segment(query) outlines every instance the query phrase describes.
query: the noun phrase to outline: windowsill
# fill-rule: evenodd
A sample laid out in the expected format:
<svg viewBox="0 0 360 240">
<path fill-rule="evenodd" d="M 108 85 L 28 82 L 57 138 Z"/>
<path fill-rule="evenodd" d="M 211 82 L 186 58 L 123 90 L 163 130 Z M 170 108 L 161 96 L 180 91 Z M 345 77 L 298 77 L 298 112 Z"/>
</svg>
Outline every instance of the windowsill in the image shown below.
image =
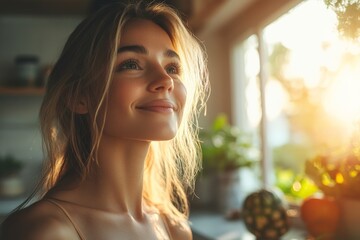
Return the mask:
<svg viewBox="0 0 360 240">
<path fill-rule="evenodd" d="M 256 240 L 255 236 L 248 231 L 245 226 L 241 219 L 237 220 L 226 220 L 222 214 L 208 211 L 193 211 L 190 216 L 191 227 L 194 235 L 194 240 Z M 305 229 L 296 227 L 293 227 L 280 239 L 285 240 L 301 240 L 306 239 L 307 233 Z"/>
</svg>

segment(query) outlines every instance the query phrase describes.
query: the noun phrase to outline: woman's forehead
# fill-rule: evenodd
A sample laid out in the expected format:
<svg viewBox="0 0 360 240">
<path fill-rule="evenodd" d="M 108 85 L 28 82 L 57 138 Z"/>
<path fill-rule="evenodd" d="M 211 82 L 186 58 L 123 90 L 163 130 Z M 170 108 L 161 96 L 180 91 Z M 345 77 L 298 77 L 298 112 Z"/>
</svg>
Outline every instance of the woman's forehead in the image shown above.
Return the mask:
<svg viewBox="0 0 360 240">
<path fill-rule="evenodd" d="M 157 24 L 150 20 L 142 19 L 133 19 L 126 23 L 122 31 L 120 41 L 120 47 L 123 46 L 136 44 L 137 45 L 141 45 L 145 46 L 149 44 L 156 45 L 160 46 L 161 45 L 165 48 L 175 50 L 171 39 L 167 32 L 161 27 Z"/>
</svg>

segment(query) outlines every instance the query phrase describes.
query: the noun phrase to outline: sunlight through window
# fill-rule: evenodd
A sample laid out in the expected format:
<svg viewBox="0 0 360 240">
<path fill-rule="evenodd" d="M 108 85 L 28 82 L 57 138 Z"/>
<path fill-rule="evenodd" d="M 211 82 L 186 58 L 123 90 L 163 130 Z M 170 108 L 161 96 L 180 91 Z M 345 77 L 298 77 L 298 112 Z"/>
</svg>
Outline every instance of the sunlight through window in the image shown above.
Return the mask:
<svg viewBox="0 0 360 240">
<path fill-rule="evenodd" d="M 243 54 L 244 75 L 241 80 L 247 83 L 243 89 L 246 100 L 237 104 L 246 109 L 248 125 L 254 133 L 259 134 L 261 116 L 262 112 L 260 101 L 261 97 L 259 89 L 261 63 L 259 59 L 259 42 L 264 42 L 267 50 L 268 71 L 265 86 L 265 94 L 267 126 L 266 144 L 271 148 L 272 158 L 277 176 L 281 170 L 291 171 L 293 179 L 288 182 L 296 182 L 313 190 L 304 176 L 305 161 L 325 149 L 336 149 L 349 144 L 356 128 L 360 126 L 360 44 L 341 37 L 337 27 L 338 21 L 335 13 L 325 5 L 323 1 L 306 0 L 282 16 L 262 30 L 263 34 L 256 33 L 238 44 L 244 49 L 238 52 Z M 287 194 L 292 194 L 297 197 L 305 197 L 307 193 L 302 190 L 295 191 L 292 185 L 281 189 Z"/>
</svg>

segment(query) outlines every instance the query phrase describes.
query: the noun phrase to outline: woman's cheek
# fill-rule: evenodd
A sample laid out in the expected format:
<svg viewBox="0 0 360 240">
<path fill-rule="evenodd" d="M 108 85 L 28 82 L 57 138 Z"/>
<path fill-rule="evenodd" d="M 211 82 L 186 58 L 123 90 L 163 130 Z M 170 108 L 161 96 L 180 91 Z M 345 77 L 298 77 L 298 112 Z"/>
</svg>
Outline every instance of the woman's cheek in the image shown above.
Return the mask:
<svg viewBox="0 0 360 240">
<path fill-rule="evenodd" d="M 177 92 L 178 97 L 177 95 L 177 97 L 179 102 L 179 104 L 181 107 L 181 109 L 184 109 L 186 103 L 187 97 L 187 91 L 185 85 L 181 82 L 177 84 L 179 86 L 176 86 Z"/>
</svg>

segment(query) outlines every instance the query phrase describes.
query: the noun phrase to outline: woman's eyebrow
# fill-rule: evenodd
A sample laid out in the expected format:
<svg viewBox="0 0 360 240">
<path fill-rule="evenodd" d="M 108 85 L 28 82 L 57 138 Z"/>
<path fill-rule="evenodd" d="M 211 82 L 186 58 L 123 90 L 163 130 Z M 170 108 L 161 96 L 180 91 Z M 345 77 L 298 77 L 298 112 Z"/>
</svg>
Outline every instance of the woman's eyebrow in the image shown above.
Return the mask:
<svg viewBox="0 0 360 240">
<path fill-rule="evenodd" d="M 117 51 L 118 55 L 120 53 L 127 52 L 131 52 L 148 55 L 149 53 L 147 49 L 144 46 L 140 45 L 127 45 L 129 46 L 124 46 L 119 48 Z M 180 58 L 178 54 L 174 51 L 170 49 L 168 49 L 164 51 L 164 56 L 170 58 L 176 58 L 179 60 Z"/>
<path fill-rule="evenodd" d="M 176 59 L 180 60 L 180 58 L 178 54 L 174 51 L 170 49 L 168 49 L 164 52 L 164 56 L 166 57 L 173 58 L 178 58 Z"/>
</svg>

